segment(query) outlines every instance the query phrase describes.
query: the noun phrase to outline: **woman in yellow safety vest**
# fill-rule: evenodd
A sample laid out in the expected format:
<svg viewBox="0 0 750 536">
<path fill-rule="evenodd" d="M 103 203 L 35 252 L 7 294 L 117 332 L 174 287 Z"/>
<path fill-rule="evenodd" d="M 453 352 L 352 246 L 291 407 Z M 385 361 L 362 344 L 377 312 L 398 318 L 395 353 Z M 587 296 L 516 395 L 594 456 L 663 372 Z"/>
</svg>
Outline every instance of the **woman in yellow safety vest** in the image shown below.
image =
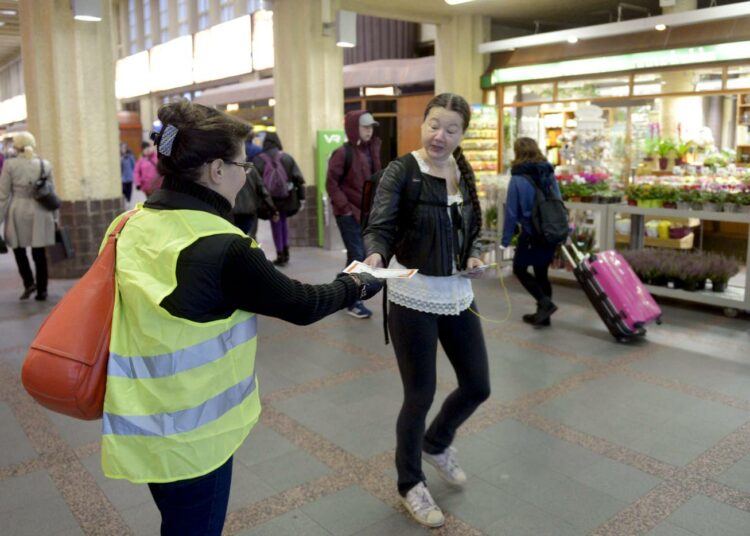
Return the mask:
<svg viewBox="0 0 750 536">
<path fill-rule="evenodd" d="M 147 484 L 162 516 L 161 535 L 220 535 L 225 520 L 231 481 L 232 457 L 259 418 L 260 401 L 255 369 L 257 314 L 269 315 L 298 324 L 309 324 L 380 291 L 381 283 L 369 274 L 339 275 L 331 284 L 307 285 L 290 279 L 274 268 L 254 242 L 227 219 L 251 164 L 245 161 L 245 141 L 251 127 L 211 108 L 183 101 L 162 106 L 158 114 L 163 126 L 156 138 L 159 173 L 165 178 L 162 186 L 129 220 L 118 239 L 116 278 L 118 290 L 114 311 L 103 421 L 102 465 L 105 476 Z"/>
</svg>

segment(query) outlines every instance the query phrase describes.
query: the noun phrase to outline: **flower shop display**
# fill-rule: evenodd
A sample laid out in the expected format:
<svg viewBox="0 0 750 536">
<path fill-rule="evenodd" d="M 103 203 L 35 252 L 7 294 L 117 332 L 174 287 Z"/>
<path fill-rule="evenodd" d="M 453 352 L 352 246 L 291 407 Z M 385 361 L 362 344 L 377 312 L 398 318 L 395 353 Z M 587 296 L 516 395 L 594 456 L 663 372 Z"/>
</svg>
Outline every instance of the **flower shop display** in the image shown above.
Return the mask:
<svg viewBox="0 0 750 536">
<path fill-rule="evenodd" d="M 560 166 L 556 171 L 556 177 L 561 194 L 564 200 L 575 202 L 618 203 L 622 201 L 622 193 L 613 190 L 608 174 L 602 171 L 590 172 L 571 172 L 566 166 Z"/>
<path fill-rule="evenodd" d="M 706 286 L 706 280 L 711 281 L 711 289 L 715 292 L 722 292 L 726 290 L 730 278 L 739 272 L 739 265 L 736 260 L 719 254 L 702 252 L 667 251 L 659 249 L 647 249 L 629 250 L 622 253 L 638 276 L 644 283 L 660 286 L 669 286 L 690 291 L 703 290 Z"/>
<path fill-rule="evenodd" d="M 651 208 L 676 208 L 680 210 L 698 210 L 718 212 L 750 212 L 750 172 L 736 172 L 732 175 L 677 175 L 661 176 L 645 175 L 636 177 L 633 183 L 626 187 L 625 192 L 629 204 Z"/>
</svg>

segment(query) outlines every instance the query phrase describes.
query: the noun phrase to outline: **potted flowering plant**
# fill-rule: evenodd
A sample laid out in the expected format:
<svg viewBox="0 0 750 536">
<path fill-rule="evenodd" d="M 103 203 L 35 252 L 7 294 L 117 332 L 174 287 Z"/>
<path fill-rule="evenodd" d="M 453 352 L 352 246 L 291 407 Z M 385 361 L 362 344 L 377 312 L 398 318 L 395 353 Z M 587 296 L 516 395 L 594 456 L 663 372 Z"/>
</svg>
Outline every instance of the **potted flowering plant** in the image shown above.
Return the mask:
<svg viewBox="0 0 750 536">
<path fill-rule="evenodd" d="M 673 141 L 667 138 L 663 138 L 659 140 L 657 148 L 657 152 L 659 156 L 659 170 L 666 170 L 668 163 L 668 158 L 674 150 L 675 146 Z"/>
<path fill-rule="evenodd" d="M 708 278 L 711 280 L 713 292 L 722 292 L 726 290 L 729 278 L 730 278 L 739 272 L 739 265 L 735 259 L 719 255 L 712 255 L 709 261 L 709 273 Z"/>
<path fill-rule="evenodd" d="M 733 192 L 729 191 L 731 192 L 726 192 L 724 200 L 723 209 L 724 212 L 739 212 L 738 196 L 741 195 L 737 192 Z"/>
<path fill-rule="evenodd" d="M 737 204 L 737 211 L 742 212 L 750 212 L 750 191 L 744 190 L 736 193 L 734 196 L 735 203 Z"/>
<path fill-rule="evenodd" d="M 721 211 L 724 200 L 725 194 L 720 191 L 703 190 L 705 191 L 701 191 L 702 203 L 702 210 L 706 211 L 717 212 Z"/>
<path fill-rule="evenodd" d="M 685 141 L 679 140 L 674 146 L 674 151 L 676 155 L 675 162 L 675 166 L 680 166 L 684 163 L 685 157 L 691 150 L 694 144 L 691 140 Z"/>
<path fill-rule="evenodd" d="M 642 140 L 642 150 L 644 154 L 643 160 L 646 162 L 651 162 L 654 160 L 654 156 L 658 153 L 659 138 L 655 137 L 649 137 Z"/>
<path fill-rule="evenodd" d="M 662 206 L 665 208 L 677 208 L 677 204 L 678 198 L 680 192 L 678 188 L 671 186 L 667 185 L 663 185 L 661 193 Z"/>
<path fill-rule="evenodd" d="M 676 201 L 676 205 L 677 209 L 682 210 L 690 210 L 693 202 L 693 190 L 689 189 L 682 189 L 677 192 Z"/>
</svg>

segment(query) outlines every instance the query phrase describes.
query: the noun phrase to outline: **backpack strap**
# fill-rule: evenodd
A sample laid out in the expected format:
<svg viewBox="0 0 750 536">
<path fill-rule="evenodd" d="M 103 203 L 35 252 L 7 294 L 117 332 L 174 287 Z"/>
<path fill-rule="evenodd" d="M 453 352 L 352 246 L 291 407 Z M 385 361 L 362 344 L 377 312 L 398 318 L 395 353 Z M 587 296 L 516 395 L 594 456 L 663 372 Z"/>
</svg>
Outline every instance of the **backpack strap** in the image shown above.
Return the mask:
<svg viewBox="0 0 750 536">
<path fill-rule="evenodd" d="M 345 161 L 343 171 L 339 179 L 339 186 L 342 185 L 351 168 L 353 160 L 353 147 L 350 142 L 345 142 L 343 146 L 345 151 Z"/>
</svg>

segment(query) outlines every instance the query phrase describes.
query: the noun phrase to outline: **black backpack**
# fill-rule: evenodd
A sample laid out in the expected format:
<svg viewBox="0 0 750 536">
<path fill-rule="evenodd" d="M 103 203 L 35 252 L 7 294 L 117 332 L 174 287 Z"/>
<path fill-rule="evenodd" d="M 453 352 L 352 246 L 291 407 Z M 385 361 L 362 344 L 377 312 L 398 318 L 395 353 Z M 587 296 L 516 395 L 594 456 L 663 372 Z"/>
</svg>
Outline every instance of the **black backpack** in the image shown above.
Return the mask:
<svg viewBox="0 0 750 536">
<path fill-rule="evenodd" d="M 408 178 L 404 192 L 402 194 L 402 200 L 412 205 L 416 205 L 421 203 L 419 199 L 421 194 L 422 180 L 411 180 L 419 169 L 417 161 L 410 153 L 397 159 L 403 164 L 405 173 Z M 384 173 L 385 169 L 381 169 L 366 180 L 363 185 L 363 193 L 360 207 L 361 211 L 360 220 L 360 224 L 363 231 L 366 228 L 377 188 Z M 403 215 L 403 211 L 400 206 L 399 213 Z"/>
<path fill-rule="evenodd" d="M 536 193 L 534 206 L 532 212 L 532 222 L 535 232 L 535 237 L 547 244 L 555 246 L 566 241 L 569 233 L 568 211 L 561 199 L 556 198 L 550 185 L 543 189 L 531 176 L 523 175 L 533 185 Z"/>
</svg>

